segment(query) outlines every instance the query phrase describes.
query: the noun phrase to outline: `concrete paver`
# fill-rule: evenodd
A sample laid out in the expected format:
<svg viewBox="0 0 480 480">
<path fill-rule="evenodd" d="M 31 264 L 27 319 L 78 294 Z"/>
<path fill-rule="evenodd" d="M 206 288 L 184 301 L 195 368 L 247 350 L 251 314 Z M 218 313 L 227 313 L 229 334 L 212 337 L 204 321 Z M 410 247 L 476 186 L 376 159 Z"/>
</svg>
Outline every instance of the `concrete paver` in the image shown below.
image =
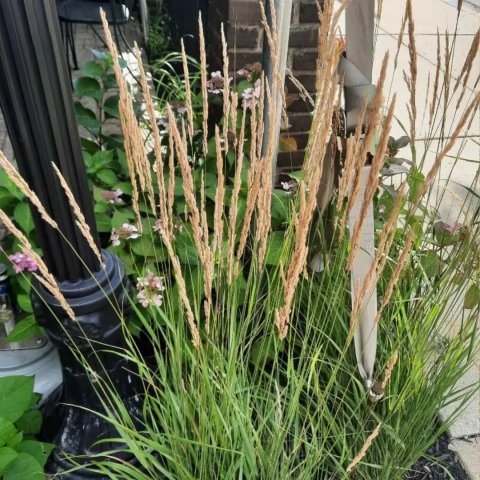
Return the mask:
<svg viewBox="0 0 480 480">
<path fill-rule="evenodd" d="M 442 69 L 445 63 L 443 54 L 448 35 L 452 35 L 457 28 L 457 36 L 451 62 L 451 85 L 458 78 L 475 35 L 480 27 L 480 11 L 473 5 L 465 2 L 457 21 L 457 2 L 450 0 L 422 0 L 413 2 L 413 13 L 415 24 L 415 36 L 418 58 L 417 106 L 417 137 L 441 136 L 440 121 L 435 122 L 436 128 L 428 132 L 427 124 L 429 104 L 426 100 L 428 75 L 433 83 L 437 59 L 437 29 L 440 35 L 440 46 L 442 54 Z M 449 156 L 443 160 L 436 193 L 443 196 L 439 211 L 445 220 L 455 220 L 462 217 L 461 207 L 467 191 L 460 185 L 469 186 L 478 175 L 480 164 L 480 114 L 462 133 L 466 138 L 459 139 Z M 457 389 L 477 384 L 477 390 L 470 403 L 457 417 L 450 430 L 452 445 L 472 480 L 480 480 L 480 439 L 461 440 L 466 436 L 480 436 L 480 358 L 458 383 Z M 375 71 L 378 75 L 384 51 L 390 50 L 390 59 L 395 55 L 398 37 L 406 0 L 384 0 L 382 17 L 379 25 L 376 46 Z M 396 90 L 397 98 L 397 118 L 407 126 L 409 94 L 403 79 L 403 71 L 409 72 L 408 38 L 406 32 L 398 57 L 398 66 L 396 70 L 390 65 L 387 78 L 392 87 L 391 96 Z M 459 91 L 454 100 L 446 109 L 447 126 L 443 136 L 448 138 L 465 107 L 456 109 Z M 478 76 L 480 72 L 479 56 L 473 66 L 471 77 L 467 83 L 464 102 L 473 96 L 473 92 L 478 90 Z M 433 142 L 427 147 L 425 169 L 430 166 L 438 153 L 439 143 Z M 458 328 L 460 305 L 450 311 L 449 321 L 453 322 L 453 329 Z M 441 411 L 444 418 L 456 412 L 460 405 L 452 404 Z M 398 124 L 393 129 L 394 136 L 404 134 Z M 421 139 L 416 144 L 418 151 L 423 152 L 425 145 Z M 480 192 L 478 180 L 473 190 Z M 452 45 L 452 36 L 447 39 Z M 407 148 L 404 156 L 408 156 Z"/>
</svg>

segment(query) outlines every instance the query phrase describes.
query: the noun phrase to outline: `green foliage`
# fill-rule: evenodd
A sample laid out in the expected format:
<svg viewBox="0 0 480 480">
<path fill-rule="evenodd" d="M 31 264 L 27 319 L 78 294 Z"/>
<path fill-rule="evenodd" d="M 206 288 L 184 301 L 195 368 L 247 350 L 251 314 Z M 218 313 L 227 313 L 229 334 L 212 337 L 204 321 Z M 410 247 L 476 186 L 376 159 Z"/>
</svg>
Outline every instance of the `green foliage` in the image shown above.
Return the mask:
<svg viewBox="0 0 480 480">
<path fill-rule="evenodd" d="M 171 20 L 164 7 L 158 14 L 150 17 L 149 22 L 148 45 L 148 56 L 150 62 L 154 62 L 167 53 L 172 50 Z"/>
<path fill-rule="evenodd" d="M 45 480 L 44 466 L 54 446 L 52 445 L 32 439 L 41 429 L 41 416 L 39 411 L 33 408 L 38 399 L 38 395 L 33 392 L 34 377 L 11 376 L 0 378 L 0 403 L 1 407 L 0 414 L 0 478 L 7 480 Z"/>
</svg>

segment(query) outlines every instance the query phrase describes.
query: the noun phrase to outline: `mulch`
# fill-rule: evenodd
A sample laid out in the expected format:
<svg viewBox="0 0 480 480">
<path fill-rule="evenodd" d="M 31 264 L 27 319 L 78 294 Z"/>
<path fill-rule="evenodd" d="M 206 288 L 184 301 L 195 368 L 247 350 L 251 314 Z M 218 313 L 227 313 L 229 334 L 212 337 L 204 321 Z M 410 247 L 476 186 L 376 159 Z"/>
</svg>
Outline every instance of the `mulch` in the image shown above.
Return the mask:
<svg viewBox="0 0 480 480">
<path fill-rule="evenodd" d="M 469 480 L 469 477 L 463 468 L 456 453 L 449 449 L 449 440 L 447 434 L 444 434 L 428 451 L 426 456 L 418 460 L 404 477 L 405 480 Z"/>
</svg>

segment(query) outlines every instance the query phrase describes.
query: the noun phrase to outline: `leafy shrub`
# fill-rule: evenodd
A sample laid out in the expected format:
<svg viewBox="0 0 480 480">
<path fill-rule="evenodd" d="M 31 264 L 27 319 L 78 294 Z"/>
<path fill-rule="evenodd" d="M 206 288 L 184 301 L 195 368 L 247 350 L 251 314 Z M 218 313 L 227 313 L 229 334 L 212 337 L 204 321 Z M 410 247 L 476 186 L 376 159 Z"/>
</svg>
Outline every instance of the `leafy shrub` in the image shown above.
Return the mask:
<svg viewBox="0 0 480 480">
<path fill-rule="evenodd" d="M 11 376 L 0 378 L 0 478 L 7 480 L 43 480 L 45 477 L 43 473 L 44 466 L 50 453 L 53 449 L 53 445 L 35 440 L 35 436 L 40 432 L 42 418 L 38 409 L 34 408 L 39 399 L 38 395 L 33 393 L 34 377 Z"/>
</svg>

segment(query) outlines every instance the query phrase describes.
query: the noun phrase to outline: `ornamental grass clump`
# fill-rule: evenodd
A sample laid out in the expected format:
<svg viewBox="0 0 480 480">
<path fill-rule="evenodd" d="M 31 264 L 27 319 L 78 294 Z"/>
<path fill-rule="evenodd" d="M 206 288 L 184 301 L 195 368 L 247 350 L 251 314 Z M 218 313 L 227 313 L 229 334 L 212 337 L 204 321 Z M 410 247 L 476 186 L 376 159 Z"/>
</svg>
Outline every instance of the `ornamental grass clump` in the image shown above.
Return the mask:
<svg viewBox="0 0 480 480">
<path fill-rule="evenodd" d="M 456 382 L 471 365 L 477 348 L 479 295 L 465 296 L 479 280 L 480 252 L 477 216 L 461 218 L 463 233 L 447 244 L 434 234 L 431 193 L 442 159 L 451 152 L 456 138 L 478 111 L 480 95 L 462 94 L 449 140 L 440 146 L 430 169 L 424 163 L 431 144 L 415 142 L 415 127 L 409 129 L 412 163 L 399 182 L 384 173 L 395 160 L 395 140 L 390 135 L 396 101 L 386 90 L 387 56 L 383 63 L 374 100 L 363 108 L 355 133 L 347 139 L 339 185 L 327 214 L 320 216 L 317 201 L 328 144 L 336 133 L 331 122 L 338 112 L 338 43 L 335 35 L 339 14 L 330 0 L 319 13 L 320 29 L 315 103 L 303 170 L 293 173 L 287 189 L 277 188 L 272 179 L 276 148 L 273 132 L 265 132 L 264 110 L 283 89 L 283 80 L 274 74 L 269 82 L 261 73 L 255 81 L 256 94 L 236 87 L 229 68 L 225 38 L 222 34 L 224 56 L 223 85 L 209 92 L 203 29 L 200 21 L 200 84 L 197 91 L 185 81 L 185 112 L 179 115 L 170 104 L 165 108 L 166 132 L 159 134 L 155 108 L 143 67 L 138 69 L 152 138 L 146 143 L 144 127 L 138 122 L 104 15 L 103 20 L 120 92 L 120 112 L 132 189 L 131 203 L 135 225 L 129 225 L 129 237 L 116 232 L 115 241 L 129 242 L 133 252 L 141 244 L 147 253 L 143 264 L 136 264 L 138 296 L 130 298 L 142 337 L 138 340 L 123 317 L 127 347 L 121 355 L 129 360 L 144 400 L 142 418 L 132 419 L 109 382 L 99 378 L 95 381 L 106 411 L 98 413 L 116 426 L 119 437 L 111 440 L 134 455 L 137 463 L 120 463 L 104 455 L 91 458 L 91 467 L 112 479 L 337 479 L 341 478 L 398 480 L 448 426 L 451 418 L 439 426 L 436 419 L 440 408 L 456 400 L 459 412 L 477 388 L 457 389 Z M 374 401 L 359 375 L 352 341 L 364 300 L 376 288 L 379 294 L 377 363 L 374 381 L 381 391 Z M 376 250 L 365 283 L 352 291 L 350 272 L 362 246 L 360 239 L 368 208 L 374 202 Z M 407 79 L 411 94 L 411 121 L 416 122 L 416 55 L 414 43 L 410 45 L 412 71 Z M 267 40 L 278 70 L 279 33 L 265 25 Z M 430 108 L 430 133 L 444 123 L 445 105 Z M 452 103 L 455 87 L 447 96 L 438 94 L 445 84 L 440 67 L 433 100 Z M 451 305 L 463 303 L 461 328 L 452 329 Z M 222 121 L 210 118 L 210 104 L 221 100 Z M 371 166 L 364 195 L 360 184 L 364 167 L 370 158 Z M 359 201 L 361 213 L 356 223 L 349 224 L 349 214 Z M 411 2 L 407 2 L 406 22 L 413 40 Z M 321 258 L 321 268 L 311 269 L 312 257 Z M 183 51 L 185 80 L 190 76 Z"/>
</svg>

